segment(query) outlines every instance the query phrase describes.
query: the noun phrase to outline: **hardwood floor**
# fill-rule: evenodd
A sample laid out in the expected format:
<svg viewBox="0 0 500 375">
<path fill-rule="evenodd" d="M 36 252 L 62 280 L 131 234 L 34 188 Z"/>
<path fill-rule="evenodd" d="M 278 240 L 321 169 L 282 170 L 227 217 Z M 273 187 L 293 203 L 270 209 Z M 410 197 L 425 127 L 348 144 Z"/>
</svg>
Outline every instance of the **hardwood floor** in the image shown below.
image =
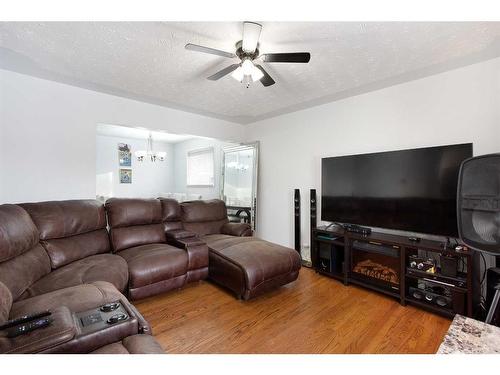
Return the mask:
<svg viewBox="0 0 500 375">
<path fill-rule="evenodd" d="M 435 353 L 452 321 L 410 306 L 403 307 L 394 299 L 354 286 L 345 287 L 342 283 L 317 274 L 310 269 L 303 268 L 297 281 L 268 294 L 250 301 L 239 301 L 230 293 L 208 282 L 195 283 L 180 290 L 140 301 L 134 304 L 152 325 L 154 335 L 168 353 Z"/>
</svg>

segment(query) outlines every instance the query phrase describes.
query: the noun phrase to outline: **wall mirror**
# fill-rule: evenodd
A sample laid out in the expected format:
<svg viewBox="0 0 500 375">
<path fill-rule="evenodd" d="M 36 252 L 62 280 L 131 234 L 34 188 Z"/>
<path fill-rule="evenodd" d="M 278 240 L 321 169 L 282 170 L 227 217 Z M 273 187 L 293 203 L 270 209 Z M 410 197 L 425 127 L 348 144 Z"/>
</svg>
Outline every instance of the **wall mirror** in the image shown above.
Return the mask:
<svg viewBox="0 0 500 375">
<path fill-rule="evenodd" d="M 221 196 L 226 203 L 229 215 L 231 221 L 240 222 L 246 222 L 252 225 L 253 229 L 256 230 L 257 194 L 258 162 L 258 156 L 259 142 L 243 144 L 227 146 L 223 148 L 222 171 Z"/>
</svg>

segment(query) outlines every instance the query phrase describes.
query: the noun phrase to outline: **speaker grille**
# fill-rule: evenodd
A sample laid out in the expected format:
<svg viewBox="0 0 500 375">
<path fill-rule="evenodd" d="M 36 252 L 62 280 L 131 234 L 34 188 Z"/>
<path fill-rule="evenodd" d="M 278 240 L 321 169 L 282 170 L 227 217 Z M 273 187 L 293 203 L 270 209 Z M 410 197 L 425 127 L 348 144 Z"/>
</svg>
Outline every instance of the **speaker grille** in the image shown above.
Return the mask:
<svg viewBox="0 0 500 375">
<path fill-rule="evenodd" d="M 468 159 L 462 164 L 459 176 L 457 207 L 458 225 L 460 237 L 465 244 L 475 249 L 496 253 L 500 253 L 500 154 L 492 154 Z"/>
</svg>

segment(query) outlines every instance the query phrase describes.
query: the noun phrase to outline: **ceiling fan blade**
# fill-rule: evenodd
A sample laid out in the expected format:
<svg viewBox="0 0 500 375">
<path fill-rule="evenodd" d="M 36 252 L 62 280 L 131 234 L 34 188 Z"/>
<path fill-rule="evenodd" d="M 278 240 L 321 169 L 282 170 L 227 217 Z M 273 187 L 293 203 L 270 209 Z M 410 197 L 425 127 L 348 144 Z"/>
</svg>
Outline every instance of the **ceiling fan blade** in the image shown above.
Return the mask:
<svg viewBox="0 0 500 375">
<path fill-rule="evenodd" d="M 259 24 L 254 22 L 243 22 L 243 28 L 242 49 L 243 51 L 250 54 L 254 53 L 257 47 L 262 27 L 263 26 Z"/>
<path fill-rule="evenodd" d="M 223 77 L 237 69 L 240 65 L 241 64 L 233 64 L 223 69 L 209 77 L 207 79 L 215 81 L 218 80 Z"/>
<path fill-rule="evenodd" d="M 263 85 L 263 86 L 267 87 L 272 85 L 276 83 L 275 82 L 271 76 L 267 73 L 263 67 L 259 65 L 255 65 L 263 74 L 264 75 L 260 80 L 260 81 Z"/>
<path fill-rule="evenodd" d="M 265 54 L 261 56 L 262 60 L 267 63 L 308 63 L 310 60 L 310 53 L 304 52 L 299 52 L 295 53 L 275 53 Z"/>
<path fill-rule="evenodd" d="M 189 43 L 185 45 L 185 49 L 209 54 L 216 55 L 229 58 L 233 58 L 237 56 L 236 55 L 232 53 L 230 53 L 212 48 Z"/>
</svg>

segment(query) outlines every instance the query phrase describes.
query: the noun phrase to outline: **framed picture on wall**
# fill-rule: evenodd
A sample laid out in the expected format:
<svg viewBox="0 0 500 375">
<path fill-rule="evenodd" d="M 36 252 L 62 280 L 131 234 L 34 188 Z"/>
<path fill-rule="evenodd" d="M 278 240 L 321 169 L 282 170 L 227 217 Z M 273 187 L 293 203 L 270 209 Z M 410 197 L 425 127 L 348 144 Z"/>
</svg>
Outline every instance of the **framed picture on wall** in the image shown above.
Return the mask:
<svg viewBox="0 0 500 375">
<path fill-rule="evenodd" d="M 131 167 L 132 157 L 131 149 L 131 145 L 124 143 L 118 143 L 119 164 L 120 167 Z"/>
<path fill-rule="evenodd" d="M 132 170 L 130 169 L 120 169 L 119 171 L 119 175 L 120 183 L 123 184 L 131 184 L 132 182 Z"/>
</svg>

